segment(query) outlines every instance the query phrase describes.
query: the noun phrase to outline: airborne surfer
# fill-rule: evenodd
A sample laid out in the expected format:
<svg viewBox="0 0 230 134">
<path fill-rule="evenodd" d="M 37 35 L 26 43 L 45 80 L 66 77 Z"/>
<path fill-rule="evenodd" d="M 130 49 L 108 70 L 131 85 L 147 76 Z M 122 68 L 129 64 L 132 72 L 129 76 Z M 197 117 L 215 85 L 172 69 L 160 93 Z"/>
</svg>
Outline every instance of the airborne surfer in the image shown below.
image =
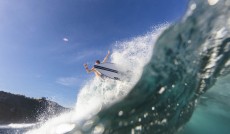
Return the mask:
<svg viewBox="0 0 230 134">
<path fill-rule="evenodd" d="M 89 69 L 87 64 L 84 64 L 84 66 L 86 70 L 87 74 L 88 73 L 94 72 L 96 76 L 100 78 L 104 78 L 104 75 L 98 71 L 93 67 L 94 68 Z M 96 60 L 95 63 L 95 65 L 102 64 L 100 63 L 105 63 L 107 61 L 110 54 L 110 52 L 109 50 L 106 56 L 102 62 L 99 61 L 101 60 Z"/>
</svg>

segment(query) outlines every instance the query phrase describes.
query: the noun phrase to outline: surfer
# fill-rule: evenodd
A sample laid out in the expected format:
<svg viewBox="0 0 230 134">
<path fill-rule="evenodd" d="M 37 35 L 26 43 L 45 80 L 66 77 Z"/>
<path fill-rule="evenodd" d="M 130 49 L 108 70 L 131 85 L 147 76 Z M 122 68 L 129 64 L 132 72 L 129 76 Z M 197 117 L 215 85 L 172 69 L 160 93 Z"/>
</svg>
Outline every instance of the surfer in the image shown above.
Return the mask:
<svg viewBox="0 0 230 134">
<path fill-rule="evenodd" d="M 84 66 L 86 70 L 87 74 L 88 73 L 94 72 L 97 77 L 102 78 L 105 76 L 102 74 L 93 67 L 92 69 L 89 69 L 87 64 L 84 64 Z M 110 52 L 109 50 L 106 56 L 102 62 L 99 61 L 101 60 L 96 60 L 95 63 L 95 65 L 102 64 L 100 63 L 105 63 L 107 61 L 110 54 Z"/>
</svg>

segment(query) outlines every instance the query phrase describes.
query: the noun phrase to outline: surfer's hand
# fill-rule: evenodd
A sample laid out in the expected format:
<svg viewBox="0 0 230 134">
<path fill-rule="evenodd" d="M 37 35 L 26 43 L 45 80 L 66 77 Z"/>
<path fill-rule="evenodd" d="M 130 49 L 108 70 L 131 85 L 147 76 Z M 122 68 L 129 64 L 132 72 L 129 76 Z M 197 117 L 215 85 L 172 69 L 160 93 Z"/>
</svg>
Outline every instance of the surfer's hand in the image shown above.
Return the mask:
<svg viewBox="0 0 230 134">
<path fill-rule="evenodd" d="M 86 64 L 83 65 L 85 66 L 83 67 L 88 68 L 88 65 Z"/>
<path fill-rule="evenodd" d="M 110 54 L 110 51 L 108 49 L 108 54 Z"/>
</svg>

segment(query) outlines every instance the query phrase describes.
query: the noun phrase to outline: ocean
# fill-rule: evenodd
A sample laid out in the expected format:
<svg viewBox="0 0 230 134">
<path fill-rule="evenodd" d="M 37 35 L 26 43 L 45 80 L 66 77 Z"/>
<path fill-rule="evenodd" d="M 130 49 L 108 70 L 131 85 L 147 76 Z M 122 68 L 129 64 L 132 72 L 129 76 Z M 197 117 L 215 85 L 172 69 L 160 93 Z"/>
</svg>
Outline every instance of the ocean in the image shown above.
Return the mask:
<svg viewBox="0 0 230 134">
<path fill-rule="evenodd" d="M 75 110 L 51 119 L 34 128 L 29 129 L 26 134 L 115 134 L 202 134 L 206 133 L 213 134 L 226 134 L 230 133 L 230 117 L 229 113 L 230 109 L 230 78 L 229 74 L 230 70 L 230 0 L 192 0 L 184 17 L 176 23 L 172 24 L 163 24 L 155 27 L 146 34 L 129 40 L 115 43 L 111 57 L 111 62 L 119 64 L 133 72 L 122 81 L 110 80 L 99 80 L 94 78 L 86 82 L 78 95 Z"/>
<path fill-rule="evenodd" d="M 37 124 L 31 124 L 33 123 L 29 124 L 27 123 L 15 124 L 11 123 L 13 124 L 4 124 L 6 125 L 1 124 L 0 127 L 0 134 L 21 134 L 26 132 L 29 131 L 29 130 L 34 128 Z"/>
</svg>

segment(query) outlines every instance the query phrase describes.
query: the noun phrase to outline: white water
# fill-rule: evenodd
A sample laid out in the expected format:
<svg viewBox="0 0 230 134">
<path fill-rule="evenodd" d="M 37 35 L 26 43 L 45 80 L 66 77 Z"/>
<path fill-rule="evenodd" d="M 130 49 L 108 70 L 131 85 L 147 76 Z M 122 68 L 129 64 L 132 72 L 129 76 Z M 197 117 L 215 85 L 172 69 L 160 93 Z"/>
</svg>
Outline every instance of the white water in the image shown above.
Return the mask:
<svg viewBox="0 0 230 134">
<path fill-rule="evenodd" d="M 15 124 L 11 123 L 13 124 L 0 125 L 0 129 L 9 129 L 22 128 L 26 128 L 31 127 L 37 125 L 35 124 L 24 124 L 26 123 L 19 124 Z"/>
<path fill-rule="evenodd" d="M 92 79 L 86 83 L 79 93 L 76 105 L 75 110 L 68 113 L 65 113 L 55 118 L 49 120 L 43 124 L 40 128 L 29 131 L 27 134 L 59 134 L 67 132 L 71 130 L 75 127 L 81 126 L 83 122 L 82 121 L 90 118 L 98 113 L 102 108 L 106 107 L 119 100 L 123 98 L 132 88 L 139 79 L 143 70 L 144 65 L 150 60 L 155 42 L 158 37 L 162 32 L 164 30 L 168 27 L 168 23 L 157 27 L 152 31 L 143 36 L 136 37 L 128 41 L 120 42 L 115 43 L 111 56 L 111 62 L 118 64 L 132 71 L 132 75 L 124 81 L 118 81 L 109 79 L 105 80 L 101 80 L 97 78 Z"/>
</svg>

